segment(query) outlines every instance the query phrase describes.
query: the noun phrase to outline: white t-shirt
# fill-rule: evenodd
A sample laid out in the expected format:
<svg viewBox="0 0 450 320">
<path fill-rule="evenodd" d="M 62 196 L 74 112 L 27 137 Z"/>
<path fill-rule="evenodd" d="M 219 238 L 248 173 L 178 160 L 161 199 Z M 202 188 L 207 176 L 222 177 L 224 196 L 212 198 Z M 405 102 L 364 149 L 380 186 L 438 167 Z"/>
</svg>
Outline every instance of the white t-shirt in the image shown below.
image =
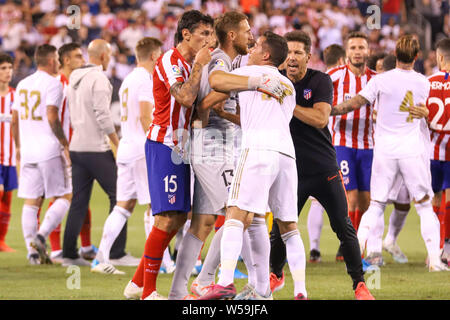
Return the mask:
<svg viewBox="0 0 450 320">
<path fill-rule="evenodd" d="M 61 155 L 62 146 L 54 134 L 49 124 L 47 116 L 47 106 L 55 106 L 60 109 L 63 97 L 63 88 L 59 79 L 50 75 L 43 71 L 38 71 L 20 81 L 16 89 L 16 95 L 12 110 L 17 110 L 19 114 L 19 132 L 21 147 L 21 163 L 36 163 L 48 160 Z"/>
<path fill-rule="evenodd" d="M 258 91 L 245 91 L 239 92 L 240 115 L 240 119 L 242 131 L 242 149 L 246 148 L 277 151 L 287 155 L 295 159 L 295 151 L 291 136 L 289 124 L 292 118 L 294 109 L 296 105 L 294 86 L 289 79 L 280 74 L 277 68 L 269 66 L 264 66 L 252 65 L 236 69 L 231 73 L 246 76 L 257 76 L 265 74 L 269 74 L 276 75 L 284 85 L 286 95 L 281 106 L 278 101 L 271 97 Z"/>
<path fill-rule="evenodd" d="M 377 122 L 375 133 L 375 144 L 374 151 L 390 159 L 399 159 L 418 156 L 427 151 L 421 131 L 421 120 L 410 118 L 408 109 L 411 104 L 416 105 L 420 103 L 425 104 L 429 93 L 430 85 L 426 77 L 412 70 L 404 70 L 396 68 L 373 77 L 363 89 L 358 94 L 362 96 L 371 103 L 377 101 L 378 105 Z"/>
<path fill-rule="evenodd" d="M 122 137 L 120 141 L 117 153 L 117 162 L 124 163 L 128 163 L 136 160 L 145 157 L 145 149 L 146 133 L 142 127 L 140 120 L 140 111 L 139 102 L 146 101 L 154 105 L 153 90 L 153 84 L 152 77 L 148 71 L 141 67 L 137 67 L 125 78 L 119 90 L 121 121 L 121 129 Z"/>
</svg>

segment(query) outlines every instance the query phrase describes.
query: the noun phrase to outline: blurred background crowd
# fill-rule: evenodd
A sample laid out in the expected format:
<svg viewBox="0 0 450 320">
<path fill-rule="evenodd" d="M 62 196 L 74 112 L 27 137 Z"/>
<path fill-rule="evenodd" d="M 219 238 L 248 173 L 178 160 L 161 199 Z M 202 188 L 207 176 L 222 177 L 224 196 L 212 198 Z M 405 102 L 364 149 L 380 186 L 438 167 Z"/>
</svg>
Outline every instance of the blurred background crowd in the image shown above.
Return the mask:
<svg viewBox="0 0 450 320">
<path fill-rule="evenodd" d="M 174 36 L 179 18 L 185 10 L 198 9 L 214 17 L 231 10 L 243 11 L 249 16 L 254 38 L 269 29 L 281 35 L 294 29 L 300 29 L 309 33 L 313 41 L 313 53 L 309 67 L 325 71 L 325 66 L 322 60 L 322 50 L 332 43 L 342 44 L 347 33 L 354 30 L 365 31 L 369 37 L 371 54 L 390 53 L 394 50 L 396 38 L 406 33 L 416 33 L 420 39 L 422 50 L 416 64 L 416 70 L 426 75 L 432 74 L 436 69 L 434 43 L 441 38 L 450 36 L 449 0 L 272 0 L 86 0 L 82 1 L 52 0 L 0 0 L 0 48 L 15 57 L 13 87 L 24 77 L 34 72 L 35 68 L 32 58 L 36 46 L 45 43 L 49 43 L 59 48 L 62 44 L 74 41 L 81 43 L 85 48 L 90 41 L 96 38 L 102 38 L 111 43 L 114 54 L 107 73 L 114 87 L 113 100 L 118 101 L 117 92 L 123 79 L 134 67 L 133 49 L 137 41 L 144 36 L 150 36 L 162 39 L 164 51 L 174 46 Z M 77 22 L 73 15 L 73 11 L 67 11 L 70 5 L 80 6 L 80 28 L 69 29 L 68 26 Z M 372 5 L 377 5 L 380 10 L 379 21 L 375 18 Z"/>
</svg>

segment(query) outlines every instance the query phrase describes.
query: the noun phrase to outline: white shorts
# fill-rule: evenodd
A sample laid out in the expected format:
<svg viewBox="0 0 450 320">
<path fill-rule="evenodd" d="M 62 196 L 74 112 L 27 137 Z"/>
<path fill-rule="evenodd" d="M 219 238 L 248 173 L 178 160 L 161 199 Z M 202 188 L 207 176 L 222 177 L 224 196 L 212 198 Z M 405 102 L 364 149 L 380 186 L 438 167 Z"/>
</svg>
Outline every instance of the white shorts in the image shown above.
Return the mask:
<svg viewBox="0 0 450 320">
<path fill-rule="evenodd" d="M 195 175 L 193 202 L 192 212 L 196 214 L 213 214 L 224 215 L 230 187 L 234 173 L 234 169 L 232 165 L 227 163 L 213 163 L 209 164 L 203 163 L 192 164 Z"/>
<path fill-rule="evenodd" d="M 398 175 L 391 190 L 390 190 L 388 203 L 392 203 L 405 204 L 410 204 L 411 200 L 408 190 L 403 180 L 402 176 Z"/>
<path fill-rule="evenodd" d="M 126 201 L 134 199 L 137 199 L 139 204 L 142 205 L 149 204 L 150 200 L 147 171 L 146 160 L 144 157 L 133 162 L 127 163 L 117 163 L 118 168 L 117 189 L 117 201 Z"/>
<path fill-rule="evenodd" d="M 378 155 L 375 152 L 372 166 L 371 187 L 371 199 L 380 202 L 386 202 L 391 198 L 399 195 L 400 187 L 398 179 L 402 179 L 412 200 L 421 200 L 427 195 L 431 198 L 433 195 L 431 184 L 430 163 L 420 156 L 402 159 L 388 159 Z M 391 195 L 391 193 L 396 193 L 396 195 Z"/>
<path fill-rule="evenodd" d="M 68 194 L 72 192 L 72 183 L 70 171 L 67 168 L 62 155 L 39 163 L 25 163 L 21 164 L 18 192 L 18 197 L 26 199 L 36 199 L 43 196 L 46 198 L 59 197 Z"/>
<path fill-rule="evenodd" d="M 298 186 L 297 175 L 297 171 L 295 159 L 275 151 L 247 149 L 242 150 L 239 162 L 234 174 L 228 199 L 228 206 L 236 206 L 241 209 L 258 214 L 265 215 L 268 206 L 271 208 L 274 218 L 283 221 L 288 221 L 297 222 L 298 218 L 297 211 L 297 190 Z"/>
</svg>

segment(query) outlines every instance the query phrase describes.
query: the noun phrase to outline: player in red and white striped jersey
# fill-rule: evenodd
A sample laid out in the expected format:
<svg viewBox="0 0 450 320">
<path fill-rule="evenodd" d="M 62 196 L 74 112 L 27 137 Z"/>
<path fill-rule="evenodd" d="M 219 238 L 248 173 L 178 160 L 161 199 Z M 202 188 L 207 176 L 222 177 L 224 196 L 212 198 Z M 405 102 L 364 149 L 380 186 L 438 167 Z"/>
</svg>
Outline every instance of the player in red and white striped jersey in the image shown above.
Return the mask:
<svg viewBox="0 0 450 320">
<path fill-rule="evenodd" d="M 427 106 L 430 112 L 428 117 L 432 143 L 431 156 L 432 189 L 435 194 L 433 201 L 433 208 L 441 223 L 441 244 L 444 237 L 445 238 L 444 249 L 442 260 L 448 263 L 450 256 L 450 74 L 450 39 L 447 38 L 440 41 L 437 45 L 436 57 L 440 71 L 432 75 L 428 79 L 430 82 L 430 92 L 427 102 Z M 444 190 L 445 196 L 441 195 Z"/>
<path fill-rule="evenodd" d="M 331 121 L 332 140 L 336 150 L 337 160 L 344 178 L 344 183 L 348 194 L 349 215 L 356 230 L 357 230 L 362 215 L 368 208 L 370 201 L 370 180 L 373 155 L 373 138 L 372 105 L 367 105 L 359 109 L 344 115 L 333 117 Z M 351 32 L 346 39 L 346 53 L 348 64 L 327 71 L 333 81 L 334 93 L 334 106 L 350 99 L 363 89 L 376 72 L 368 68 L 366 64 L 369 54 L 367 36 L 361 32 Z M 339 261 L 341 256 L 339 251 L 336 257 Z"/>
<path fill-rule="evenodd" d="M 12 190 L 17 189 L 17 180 L 15 150 L 10 122 L 11 120 L 11 109 L 14 99 L 14 89 L 8 86 L 12 78 L 13 65 L 13 61 L 12 57 L 2 52 L 0 55 L 0 252 L 14 252 L 15 250 L 11 248 L 5 243 L 5 239 L 10 221 L 11 213 L 11 206 Z"/>
<path fill-rule="evenodd" d="M 184 13 L 178 23 L 176 37 L 177 46 L 169 50 L 158 59 L 153 75 L 153 91 L 155 107 L 153 113 L 153 121 L 150 126 L 145 147 L 149 187 L 153 211 L 155 217 L 154 224 L 145 244 L 144 254 L 131 282 L 138 287 L 143 287 L 142 299 L 154 300 L 162 299 L 156 291 L 156 280 L 164 252 L 173 237 L 186 221 L 187 213 L 190 209 L 190 165 L 183 162 L 184 145 L 183 136 L 187 136 L 189 131 L 193 105 L 197 96 L 203 67 L 210 61 L 209 43 L 212 42 L 213 26 L 213 19 L 196 10 L 191 10 Z"/>
</svg>

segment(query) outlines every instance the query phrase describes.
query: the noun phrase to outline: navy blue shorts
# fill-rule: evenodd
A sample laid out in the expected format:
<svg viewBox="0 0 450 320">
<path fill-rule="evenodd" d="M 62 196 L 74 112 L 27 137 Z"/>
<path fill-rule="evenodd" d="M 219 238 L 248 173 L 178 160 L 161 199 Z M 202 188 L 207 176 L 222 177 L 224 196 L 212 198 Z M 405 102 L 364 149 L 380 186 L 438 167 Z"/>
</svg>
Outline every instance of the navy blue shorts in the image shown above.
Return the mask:
<svg viewBox="0 0 450 320">
<path fill-rule="evenodd" d="M 344 185 L 347 191 L 358 189 L 360 191 L 370 191 L 370 185 L 371 173 L 373 158 L 373 149 L 356 149 L 340 146 L 335 146 L 337 161 L 343 176 Z"/>
<path fill-rule="evenodd" d="M 16 167 L 14 166 L 6 166 L 0 165 L 0 184 L 4 186 L 4 190 L 6 191 L 10 191 L 18 188 L 18 180 L 17 176 Z"/>
<path fill-rule="evenodd" d="M 431 160 L 432 187 L 434 194 L 440 191 L 445 190 L 450 188 L 450 161 Z"/>
<path fill-rule="evenodd" d="M 190 165 L 182 162 L 178 155 L 169 147 L 161 143 L 147 139 L 145 146 L 149 190 L 153 215 L 169 211 L 189 212 L 191 208 L 190 185 Z"/>
</svg>

